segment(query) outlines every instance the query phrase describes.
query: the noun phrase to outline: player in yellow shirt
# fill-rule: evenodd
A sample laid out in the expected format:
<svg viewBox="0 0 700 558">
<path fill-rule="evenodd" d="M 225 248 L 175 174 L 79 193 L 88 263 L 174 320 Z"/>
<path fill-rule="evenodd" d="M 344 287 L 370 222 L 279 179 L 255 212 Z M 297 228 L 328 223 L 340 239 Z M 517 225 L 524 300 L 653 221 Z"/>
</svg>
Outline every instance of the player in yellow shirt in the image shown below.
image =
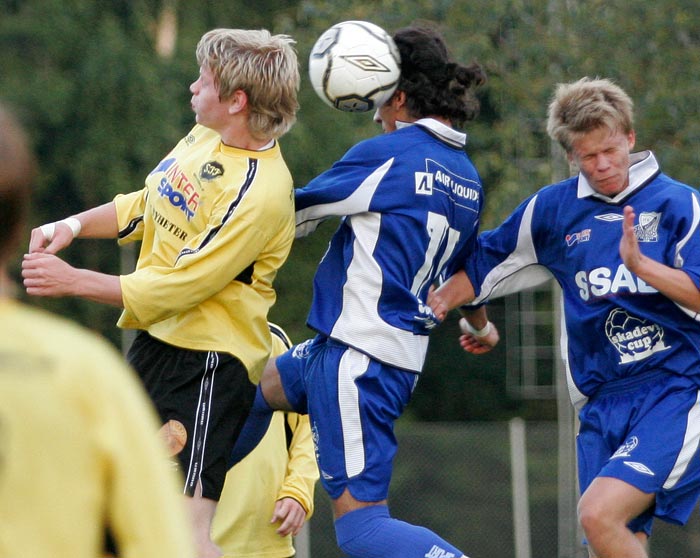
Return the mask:
<svg viewBox="0 0 700 558">
<path fill-rule="evenodd" d="M 255 450 L 228 472 L 212 527 L 213 540 L 223 549 L 225 558 L 289 558 L 295 555 L 294 538 L 313 513 L 315 484 L 319 477 L 315 457 L 308 416 L 279 411 L 274 413 L 271 423 L 265 435 Z M 272 334 L 272 355 L 280 355 L 292 346 L 285 332 L 272 322 L 269 327 Z"/>
<path fill-rule="evenodd" d="M 19 303 L 11 298 L 12 284 L 7 272 L 8 261 L 24 229 L 34 164 L 18 123 L 0 106 L 0 220 L 3 224 L 0 254 L 0 555 L 6 557 L 96 558 L 102 555 L 105 533 L 110 532 L 123 557 L 190 558 L 194 552 L 190 528 L 174 472 L 168 466 L 163 448 L 154 443 L 150 430 L 158 427 L 155 413 L 135 375 L 106 341 L 66 320 Z"/>
<path fill-rule="evenodd" d="M 271 350 L 266 316 L 275 299 L 272 281 L 290 252 L 294 236 L 293 182 L 277 142 L 296 120 L 299 68 L 293 39 L 263 30 L 215 29 L 204 34 L 196 48 L 200 76 L 190 85 L 191 103 L 198 124 L 149 172 L 142 190 L 120 195 L 111 202 L 32 231 L 29 253 L 23 261 L 23 276 L 27 294 L 41 296 L 77 296 L 124 308 L 118 326 L 139 330 L 127 357 L 142 379 L 161 417 L 163 436 L 177 454 L 195 530 L 199 558 L 218 558 L 222 553 L 210 539 L 211 523 L 225 478 L 230 450 L 252 403 L 261 370 Z M 77 238 L 118 238 L 120 243 L 142 242 L 135 272 L 118 276 L 73 267 L 54 255 Z"/>
</svg>

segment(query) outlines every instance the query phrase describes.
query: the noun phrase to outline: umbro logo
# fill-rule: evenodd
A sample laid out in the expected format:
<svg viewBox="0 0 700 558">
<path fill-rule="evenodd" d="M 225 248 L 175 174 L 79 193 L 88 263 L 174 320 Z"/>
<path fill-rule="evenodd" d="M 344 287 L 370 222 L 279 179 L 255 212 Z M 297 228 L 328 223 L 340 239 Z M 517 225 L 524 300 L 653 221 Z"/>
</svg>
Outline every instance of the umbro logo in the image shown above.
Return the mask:
<svg viewBox="0 0 700 558">
<path fill-rule="evenodd" d="M 342 59 L 357 67 L 364 72 L 376 72 L 387 73 L 391 71 L 389 67 L 388 67 L 379 60 L 372 56 L 367 54 L 357 54 L 353 55 L 349 55 L 341 56 Z"/>
<path fill-rule="evenodd" d="M 628 461 L 624 461 L 623 463 L 628 466 L 637 471 L 643 474 L 651 476 L 655 476 L 655 473 L 651 470 L 645 465 L 641 463 Z"/>
<path fill-rule="evenodd" d="M 595 219 L 600 220 L 606 222 L 613 222 L 620 221 L 624 218 L 622 214 L 606 213 L 608 214 L 604 214 L 595 216 Z"/>
</svg>

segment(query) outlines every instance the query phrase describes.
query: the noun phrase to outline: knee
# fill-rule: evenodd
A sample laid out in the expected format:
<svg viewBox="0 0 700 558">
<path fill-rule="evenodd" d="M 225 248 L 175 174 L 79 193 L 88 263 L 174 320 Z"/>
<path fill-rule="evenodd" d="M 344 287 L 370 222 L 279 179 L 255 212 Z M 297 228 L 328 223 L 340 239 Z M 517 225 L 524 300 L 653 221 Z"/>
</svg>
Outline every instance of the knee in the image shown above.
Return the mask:
<svg viewBox="0 0 700 558">
<path fill-rule="evenodd" d="M 387 535 L 381 525 L 389 518 L 388 508 L 384 505 L 377 505 L 359 508 L 344 514 L 334 522 L 337 545 L 344 554 L 350 558 L 376 558 L 385 556 L 388 542 L 383 539 Z"/>
<path fill-rule="evenodd" d="M 599 510 L 593 507 L 580 502 L 577 509 L 578 519 L 580 524 L 587 539 L 590 539 L 591 535 L 598 531 L 603 523 L 601 514 Z"/>
<path fill-rule="evenodd" d="M 263 370 L 259 387 L 264 398 L 270 407 L 276 410 L 291 411 L 301 414 L 308 414 L 307 398 L 304 385 L 293 376 L 287 375 L 283 377 L 278 368 L 276 359 L 270 359 Z"/>
<path fill-rule="evenodd" d="M 259 386 L 261 394 L 267 403 L 272 409 L 288 411 L 292 410 L 288 402 L 287 402 L 280 375 L 275 363 L 275 359 L 270 359 L 264 369 L 261 378 Z"/>
<path fill-rule="evenodd" d="M 605 507 L 599 500 L 584 495 L 579 502 L 577 510 L 579 522 L 583 530 L 586 539 L 590 541 L 597 538 L 604 530 L 612 526 L 613 519 Z"/>
</svg>

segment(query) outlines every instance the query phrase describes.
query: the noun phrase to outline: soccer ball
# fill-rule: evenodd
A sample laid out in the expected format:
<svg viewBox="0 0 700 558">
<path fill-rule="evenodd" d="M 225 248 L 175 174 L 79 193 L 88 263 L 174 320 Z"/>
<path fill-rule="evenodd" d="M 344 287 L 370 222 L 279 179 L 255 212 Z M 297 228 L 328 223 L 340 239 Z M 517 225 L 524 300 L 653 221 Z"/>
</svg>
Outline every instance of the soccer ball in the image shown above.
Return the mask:
<svg viewBox="0 0 700 558">
<path fill-rule="evenodd" d="M 400 54 L 391 36 L 379 26 L 365 21 L 345 21 L 332 26 L 319 37 L 311 51 L 309 59 L 309 76 L 315 91 L 324 102 L 336 109 L 348 112 L 366 112 L 374 109 L 389 99 L 396 88 L 400 75 Z"/>
</svg>

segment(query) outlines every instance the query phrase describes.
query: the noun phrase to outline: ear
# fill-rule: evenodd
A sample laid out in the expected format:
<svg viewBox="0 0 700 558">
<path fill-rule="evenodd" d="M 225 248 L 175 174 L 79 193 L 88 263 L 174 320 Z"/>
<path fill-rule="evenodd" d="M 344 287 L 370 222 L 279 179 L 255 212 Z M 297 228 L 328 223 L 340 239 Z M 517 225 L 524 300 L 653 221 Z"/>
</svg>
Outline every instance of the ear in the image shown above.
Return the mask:
<svg viewBox="0 0 700 558">
<path fill-rule="evenodd" d="M 392 96 L 389 102 L 391 102 L 395 110 L 399 110 L 406 105 L 406 93 L 401 90 L 396 90 Z"/>
<path fill-rule="evenodd" d="M 634 130 L 631 130 L 628 135 L 627 138 L 630 153 L 632 151 L 635 145 L 636 141 L 636 134 Z"/>
<path fill-rule="evenodd" d="M 236 90 L 228 101 L 229 106 L 228 111 L 230 115 L 236 114 L 242 111 L 246 108 L 247 104 L 247 95 L 244 91 L 239 89 L 240 90 Z"/>
</svg>

